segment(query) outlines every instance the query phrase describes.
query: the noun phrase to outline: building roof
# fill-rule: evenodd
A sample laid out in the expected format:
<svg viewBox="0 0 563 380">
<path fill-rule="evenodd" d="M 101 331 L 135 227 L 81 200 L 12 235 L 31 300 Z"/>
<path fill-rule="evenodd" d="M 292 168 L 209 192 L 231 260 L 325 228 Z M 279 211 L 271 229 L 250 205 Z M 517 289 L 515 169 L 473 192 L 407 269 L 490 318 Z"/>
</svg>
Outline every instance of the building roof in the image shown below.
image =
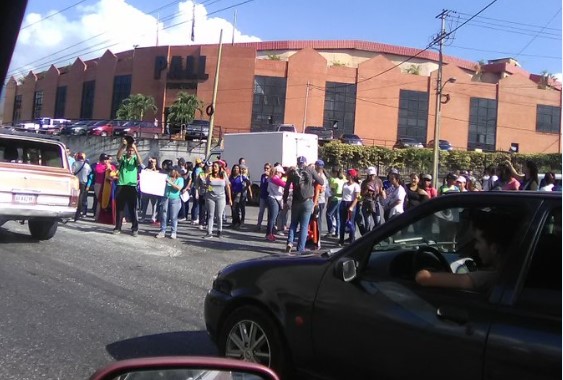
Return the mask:
<svg viewBox="0 0 563 380">
<path fill-rule="evenodd" d="M 281 50 L 298 50 L 309 47 L 317 50 L 346 49 L 351 49 L 388 54 L 392 54 L 407 57 L 415 56 L 418 58 L 426 59 L 438 62 L 438 53 L 433 51 L 426 50 L 421 52 L 421 49 L 359 40 L 295 40 L 293 41 L 269 41 L 257 42 L 235 43 L 236 46 L 253 47 L 258 51 Z M 454 64 L 462 68 L 470 70 L 474 70 L 477 64 L 477 62 L 462 59 L 455 57 L 444 55 L 443 59 L 446 64 Z"/>
</svg>

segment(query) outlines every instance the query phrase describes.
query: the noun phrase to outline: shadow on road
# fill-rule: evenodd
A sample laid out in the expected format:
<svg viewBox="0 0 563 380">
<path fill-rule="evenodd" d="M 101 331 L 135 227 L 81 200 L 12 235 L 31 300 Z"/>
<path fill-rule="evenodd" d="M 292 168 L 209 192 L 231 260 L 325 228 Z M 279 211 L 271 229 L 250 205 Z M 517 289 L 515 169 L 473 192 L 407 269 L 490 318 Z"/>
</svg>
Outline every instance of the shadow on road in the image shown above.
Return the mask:
<svg viewBox="0 0 563 380">
<path fill-rule="evenodd" d="M 180 355 L 201 356 L 218 356 L 218 350 L 205 331 L 183 331 L 181 332 L 172 332 L 138 337 L 112 343 L 106 346 L 107 352 L 116 360 L 120 360 L 153 356 L 176 356 Z"/>
</svg>

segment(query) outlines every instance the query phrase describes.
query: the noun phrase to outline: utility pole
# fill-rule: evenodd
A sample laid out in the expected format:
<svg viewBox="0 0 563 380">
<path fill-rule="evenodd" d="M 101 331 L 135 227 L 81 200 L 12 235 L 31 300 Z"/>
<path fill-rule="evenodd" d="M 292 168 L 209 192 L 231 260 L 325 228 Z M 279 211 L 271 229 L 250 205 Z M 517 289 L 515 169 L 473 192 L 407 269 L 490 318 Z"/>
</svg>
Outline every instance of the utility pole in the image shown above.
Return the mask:
<svg viewBox="0 0 563 380">
<path fill-rule="evenodd" d="M 220 67 L 222 52 L 222 41 L 223 29 L 221 29 L 218 49 L 218 53 L 216 69 L 212 99 L 212 111 L 210 117 L 210 121 L 209 130 L 206 147 L 205 157 L 208 158 L 211 150 L 212 137 L 213 135 L 214 122 L 216 102 L 218 88 Z"/>
<path fill-rule="evenodd" d="M 441 116 L 442 79 L 443 53 L 443 41 L 446 35 L 445 28 L 445 18 L 448 14 L 448 10 L 443 10 L 436 18 L 441 18 L 441 27 L 439 35 L 437 36 L 439 53 L 437 76 L 436 93 L 435 118 L 434 140 L 433 155 L 433 167 L 432 174 L 434 187 L 438 189 L 439 161 L 439 142 L 440 138 Z"/>
<path fill-rule="evenodd" d="M 310 89 L 310 82 L 308 81 L 307 80 L 306 89 L 305 106 L 304 111 L 303 122 L 302 131 L 304 134 L 305 130 L 307 121 L 308 101 Z"/>
</svg>

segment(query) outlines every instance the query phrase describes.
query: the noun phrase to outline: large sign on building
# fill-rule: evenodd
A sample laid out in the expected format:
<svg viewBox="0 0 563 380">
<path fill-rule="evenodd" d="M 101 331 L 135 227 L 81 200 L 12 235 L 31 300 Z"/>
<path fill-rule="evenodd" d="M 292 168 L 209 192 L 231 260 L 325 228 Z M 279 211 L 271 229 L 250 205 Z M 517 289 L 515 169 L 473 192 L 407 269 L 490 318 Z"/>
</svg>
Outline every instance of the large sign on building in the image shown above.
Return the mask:
<svg viewBox="0 0 563 380">
<path fill-rule="evenodd" d="M 167 88 L 178 88 L 182 89 L 189 88 L 197 88 L 197 83 L 207 80 L 209 75 L 205 73 L 206 60 L 206 56 L 188 56 L 184 59 L 180 56 L 172 56 L 169 65 L 165 56 L 155 56 L 154 75 L 154 80 L 160 80 L 164 70 L 168 69 L 167 78 L 170 81 L 183 81 L 181 82 L 167 82 Z"/>
</svg>

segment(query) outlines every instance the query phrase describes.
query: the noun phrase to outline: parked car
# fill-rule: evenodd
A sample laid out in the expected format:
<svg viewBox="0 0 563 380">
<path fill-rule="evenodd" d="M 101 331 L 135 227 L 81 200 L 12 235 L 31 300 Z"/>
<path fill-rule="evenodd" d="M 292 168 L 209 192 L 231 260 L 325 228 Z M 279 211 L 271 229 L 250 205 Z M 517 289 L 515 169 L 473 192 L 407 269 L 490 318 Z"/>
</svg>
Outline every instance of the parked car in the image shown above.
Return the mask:
<svg viewBox="0 0 563 380">
<path fill-rule="evenodd" d="M 88 130 L 88 134 L 90 135 L 101 136 L 105 137 L 106 136 L 112 136 L 113 134 L 114 128 L 119 126 L 125 123 L 127 121 L 121 120 L 112 120 L 107 122 L 100 125 L 97 125 Z"/>
<path fill-rule="evenodd" d="M 340 141 L 343 143 L 353 145 L 363 145 L 363 143 L 362 139 L 358 136 L 354 134 L 344 134 L 340 137 Z"/>
<path fill-rule="evenodd" d="M 155 126 L 154 122 L 146 121 L 136 121 L 130 120 L 118 126 L 114 126 L 113 131 L 113 136 L 132 136 L 136 138 L 141 137 L 158 138 L 162 131 L 159 126 Z"/>
<path fill-rule="evenodd" d="M 297 132 L 296 127 L 292 124 L 280 124 L 274 127 L 274 131 L 279 132 L 292 132 L 296 133 Z"/>
<path fill-rule="evenodd" d="M 103 121 L 89 120 L 81 120 L 74 123 L 65 126 L 60 130 L 59 135 L 87 135 L 90 127 L 94 126 L 99 122 L 101 126 L 108 122 L 107 120 Z"/>
<path fill-rule="evenodd" d="M 330 141 L 333 140 L 334 136 L 334 131 L 331 129 L 324 128 L 323 126 L 307 126 L 304 132 L 310 134 L 314 134 L 318 136 L 319 145 Z"/>
<path fill-rule="evenodd" d="M 65 145 L 51 138 L 40 138 L 14 134 L 0 134 L 0 201 L 0 226 L 9 220 L 27 221 L 31 236 L 38 240 L 49 240 L 56 234 L 59 220 L 73 218 L 76 211 L 79 193 L 79 185 L 77 177 L 71 174 Z"/>
<path fill-rule="evenodd" d="M 209 136 L 209 131 L 210 125 L 209 121 L 196 119 L 194 120 L 186 126 L 185 139 L 188 140 L 207 140 Z"/>
<path fill-rule="evenodd" d="M 453 373 L 456 379 L 560 379 L 562 363 L 561 328 L 562 289 L 561 284 L 561 194 L 548 192 L 475 192 L 453 194 L 429 200 L 397 216 L 340 250 L 306 252 L 302 255 L 275 254 L 229 265 L 217 274 L 206 297 L 204 313 L 207 331 L 218 346 L 220 353 L 228 357 L 255 361 L 273 368 L 283 378 L 293 378 L 293 371 L 325 379 L 451 379 Z M 509 223 L 504 229 L 488 230 L 489 237 L 504 242 L 488 247 L 505 253 L 504 265 L 495 273 L 483 269 L 475 257 L 475 249 L 482 249 L 483 236 L 471 231 L 476 217 Z M 475 272 L 490 279 L 490 286 L 472 290 L 421 286 L 415 280 L 415 274 L 421 269 L 466 275 Z"/>
<path fill-rule="evenodd" d="M 440 139 L 438 145 L 440 150 L 450 151 L 455 149 L 453 147 L 448 140 L 444 140 Z M 433 149 L 434 147 L 434 140 L 430 140 L 426 145 L 427 148 L 429 148 Z"/>
<path fill-rule="evenodd" d="M 413 138 L 399 138 L 393 146 L 393 149 L 417 148 L 424 148 L 424 145 L 419 141 Z"/>
</svg>

